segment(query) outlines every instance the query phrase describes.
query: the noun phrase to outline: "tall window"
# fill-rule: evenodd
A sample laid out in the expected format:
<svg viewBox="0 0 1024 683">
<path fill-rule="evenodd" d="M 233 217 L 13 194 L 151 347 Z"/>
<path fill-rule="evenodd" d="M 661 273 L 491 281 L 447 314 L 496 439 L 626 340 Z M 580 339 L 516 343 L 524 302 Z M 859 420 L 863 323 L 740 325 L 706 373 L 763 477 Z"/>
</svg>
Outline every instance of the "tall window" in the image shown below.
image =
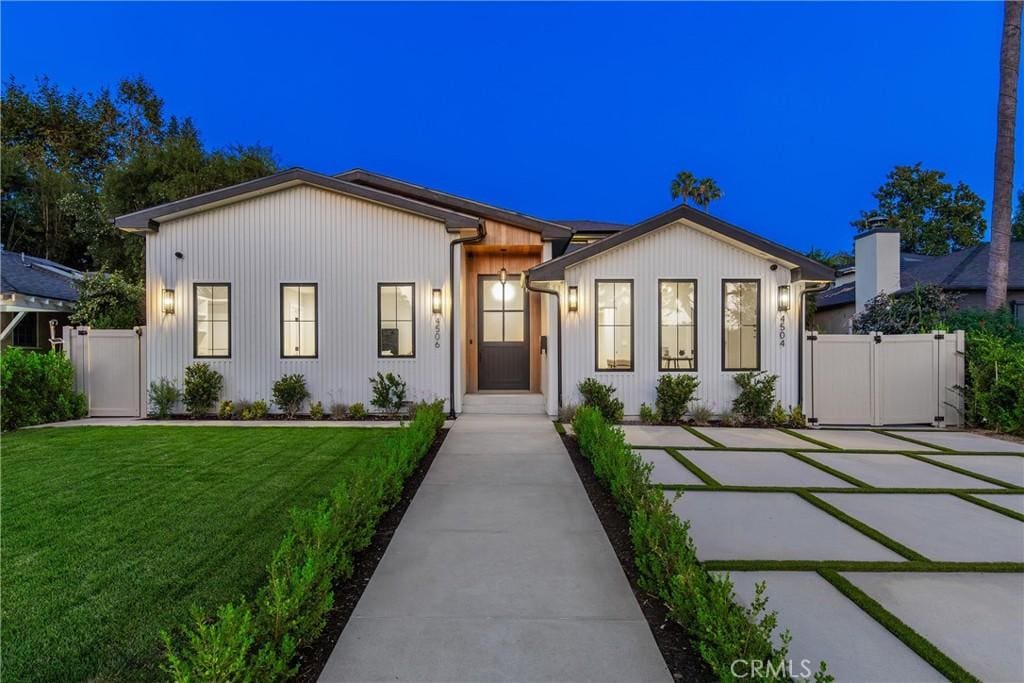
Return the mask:
<svg viewBox="0 0 1024 683">
<path fill-rule="evenodd" d="M 601 371 L 631 371 L 633 367 L 633 313 L 632 280 L 596 280 L 596 370 Z"/>
<path fill-rule="evenodd" d="M 1024 325 L 1024 302 L 1020 301 L 1013 301 L 1011 304 L 1011 308 L 1015 321 L 1019 324 Z"/>
<path fill-rule="evenodd" d="M 27 312 L 11 333 L 11 346 L 30 348 L 39 348 L 37 313 L 31 312 Z"/>
<path fill-rule="evenodd" d="M 415 286 L 411 284 L 401 284 L 383 283 L 378 285 L 378 357 L 415 357 L 414 323 L 415 303 Z"/>
<path fill-rule="evenodd" d="M 312 358 L 317 357 L 317 285 L 313 283 L 281 284 L 281 357 Z"/>
<path fill-rule="evenodd" d="M 659 280 L 659 314 L 660 318 L 659 337 L 659 370 L 665 371 L 682 370 L 696 370 L 697 366 L 696 280 Z"/>
<path fill-rule="evenodd" d="M 230 358 L 230 284 L 195 283 L 194 288 L 194 357 Z"/>
<path fill-rule="evenodd" d="M 757 370 L 760 366 L 760 280 L 724 280 L 722 285 L 723 301 L 723 370 Z"/>
</svg>

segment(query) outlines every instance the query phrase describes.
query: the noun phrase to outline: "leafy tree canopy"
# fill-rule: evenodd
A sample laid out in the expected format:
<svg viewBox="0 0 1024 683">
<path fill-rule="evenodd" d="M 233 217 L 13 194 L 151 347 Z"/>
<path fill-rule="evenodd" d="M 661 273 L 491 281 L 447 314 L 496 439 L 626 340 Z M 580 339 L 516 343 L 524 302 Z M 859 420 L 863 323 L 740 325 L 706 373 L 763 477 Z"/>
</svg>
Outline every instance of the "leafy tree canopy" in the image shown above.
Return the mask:
<svg viewBox="0 0 1024 683">
<path fill-rule="evenodd" d="M 143 78 L 124 79 L 112 90 L 104 88 L 94 93 L 63 90 L 43 77 L 30 89 L 11 78 L 3 85 L 2 100 L 3 118 L 0 166 L 0 228 L 5 249 L 30 252 L 83 270 L 121 271 L 130 280 L 139 280 L 143 273 L 143 239 L 112 229 L 109 220 L 120 214 L 266 175 L 277 169 L 269 148 L 254 146 L 207 151 L 192 120 L 165 116 L 163 101 Z"/>
<path fill-rule="evenodd" d="M 1018 191 L 1017 198 L 1017 204 L 1016 211 L 1013 217 L 1011 228 L 1011 241 L 1024 240 L 1024 209 L 1024 187 Z"/>
<path fill-rule="evenodd" d="M 963 294 L 949 292 L 934 284 L 928 285 L 916 285 L 913 290 L 900 296 L 884 293 L 877 296 L 867 302 L 863 311 L 853 319 L 853 333 L 860 334 L 875 332 L 886 334 L 903 334 L 926 333 L 936 329 L 944 329 L 947 321 L 956 313 Z"/>
<path fill-rule="evenodd" d="M 144 286 L 139 282 L 130 281 L 118 273 L 93 273 L 85 277 L 77 283 L 79 299 L 70 319 L 73 324 L 86 325 L 99 329 L 125 329 L 145 324 L 144 300 L 145 296 Z"/>
<path fill-rule="evenodd" d="M 868 230 L 867 220 L 876 214 L 887 218 L 889 226 L 899 228 L 901 235 L 901 250 L 930 255 L 943 255 L 955 250 L 979 244 L 986 230 L 986 222 L 984 218 L 985 202 L 962 181 L 954 185 L 945 181 L 945 172 L 925 169 L 920 162 L 911 166 L 897 166 L 887 175 L 886 182 L 872 194 L 878 203 L 876 208 L 861 212 L 861 217 L 851 223 L 859 230 Z"/>
<path fill-rule="evenodd" d="M 830 252 L 824 249 L 816 247 L 812 247 L 806 252 L 806 256 L 835 269 L 853 266 L 855 262 L 854 255 L 849 252 L 840 251 L 834 252 Z"/>
<path fill-rule="evenodd" d="M 725 195 L 714 179 L 709 177 L 699 178 L 689 171 L 680 171 L 672 180 L 670 184 L 670 194 L 673 199 L 681 199 L 684 204 L 691 203 L 706 211 L 711 202 L 721 199 Z"/>
</svg>

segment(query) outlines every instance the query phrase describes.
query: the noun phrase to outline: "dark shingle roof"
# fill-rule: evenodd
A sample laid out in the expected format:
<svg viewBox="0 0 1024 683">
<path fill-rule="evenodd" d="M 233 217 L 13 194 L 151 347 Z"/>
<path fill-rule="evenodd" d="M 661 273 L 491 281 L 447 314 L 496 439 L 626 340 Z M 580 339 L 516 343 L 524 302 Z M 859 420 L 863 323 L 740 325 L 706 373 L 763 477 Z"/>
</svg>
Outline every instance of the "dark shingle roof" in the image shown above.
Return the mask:
<svg viewBox="0 0 1024 683">
<path fill-rule="evenodd" d="M 0 281 L 2 281 L 2 292 L 6 294 L 13 293 L 67 301 L 77 301 L 78 294 L 73 282 L 82 274 L 78 271 L 45 259 L 13 252 L 3 251 L 0 263 Z"/>
</svg>

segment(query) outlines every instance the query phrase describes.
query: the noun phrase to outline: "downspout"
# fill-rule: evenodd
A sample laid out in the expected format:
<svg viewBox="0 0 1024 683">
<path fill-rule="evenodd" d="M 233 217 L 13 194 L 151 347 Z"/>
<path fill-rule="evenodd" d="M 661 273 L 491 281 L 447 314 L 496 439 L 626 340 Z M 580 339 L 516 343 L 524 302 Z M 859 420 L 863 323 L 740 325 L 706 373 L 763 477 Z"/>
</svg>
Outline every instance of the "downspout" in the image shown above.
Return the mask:
<svg viewBox="0 0 1024 683">
<path fill-rule="evenodd" d="M 798 357 L 798 405 L 803 407 L 803 353 L 805 338 L 806 304 L 806 295 L 810 293 L 816 293 L 828 288 L 829 283 L 825 283 L 815 288 L 803 287 L 800 296 L 800 307 L 799 334 Z"/>
<path fill-rule="evenodd" d="M 454 352 L 455 344 L 455 332 L 456 328 L 454 314 L 456 293 L 454 288 L 455 278 L 455 249 L 457 245 L 480 242 L 487 236 L 485 221 L 479 220 L 476 235 L 458 238 L 450 242 L 450 276 L 449 281 L 451 285 L 452 314 L 449 324 L 450 337 L 449 344 L 449 404 L 450 408 L 449 415 L 450 420 L 456 418 L 454 407 L 455 388 L 454 371 L 455 356 Z"/>
<path fill-rule="evenodd" d="M 556 321 L 557 339 L 556 349 L 557 367 L 557 403 L 559 410 L 563 405 L 562 360 L 562 315 L 560 299 L 560 291 L 538 287 L 530 283 L 529 277 L 527 274 L 526 288 L 531 291 L 555 296 L 557 313 Z"/>
</svg>

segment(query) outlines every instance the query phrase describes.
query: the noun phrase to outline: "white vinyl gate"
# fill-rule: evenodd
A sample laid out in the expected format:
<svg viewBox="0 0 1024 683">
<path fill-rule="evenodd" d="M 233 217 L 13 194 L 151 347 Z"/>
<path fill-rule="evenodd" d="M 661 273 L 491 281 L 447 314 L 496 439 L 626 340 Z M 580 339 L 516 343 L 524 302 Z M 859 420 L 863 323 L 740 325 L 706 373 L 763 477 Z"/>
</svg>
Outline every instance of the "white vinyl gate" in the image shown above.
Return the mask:
<svg viewBox="0 0 1024 683">
<path fill-rule="evenodd" d="M 145 385 L 145 327 L 123 330 L 93 329 L 83 326 L 63 328 L 64 349 L 75 370 L 76 388 L 87 396 L 90 417 L 144 417 L 147 403 Z"/>
<path fill-rule="evenodd" d="M 894 335 L 869 334 L 858 335 L 806 333 L 803 352 L 803 408 L 812 425 L 870 425 L 875 426 L 925 424 L 937 426 L 958 426 L 961 422 L 962 396 L 957 388 L 964 385 L 964 332 Z"/>
</svg>

